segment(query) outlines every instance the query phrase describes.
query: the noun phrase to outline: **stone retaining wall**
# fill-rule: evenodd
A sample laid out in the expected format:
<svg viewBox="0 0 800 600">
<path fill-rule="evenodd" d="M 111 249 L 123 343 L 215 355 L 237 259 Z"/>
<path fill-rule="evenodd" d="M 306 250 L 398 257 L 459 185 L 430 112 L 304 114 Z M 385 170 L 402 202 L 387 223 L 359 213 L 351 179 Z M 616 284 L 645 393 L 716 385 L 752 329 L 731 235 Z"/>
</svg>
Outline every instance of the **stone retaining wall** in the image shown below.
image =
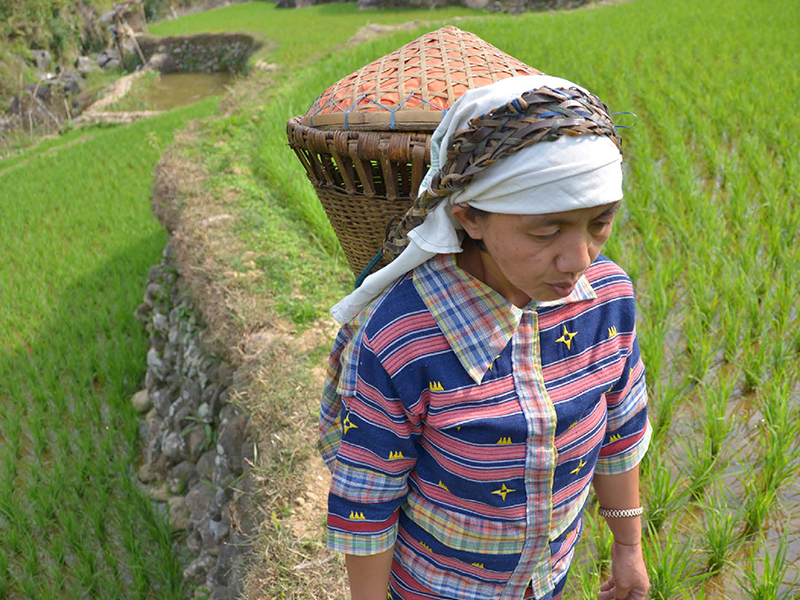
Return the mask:
<svg viewBox="0 0 800 600">
<path fill-rule="evenodd" d="M 163 73 L 180 72 L 211 72 L 224 71 L 239 72 L 243 70 L 248 58 L 262 46 L 261 42 L 251 35 L 242 33 L 221 33 L 180 36 L 160 37 L 141 34 L 136 37 L 147 63 L 156 63 L 158 70 Z"/>
<path fill-rule="evenodd" d="M 163 262 L 151 268 L 143 303 L 136 310 L 136 317 L 143 322 L 150 338 L 145 388 L 133 397 L 134 408 L 144 415 L 140 425 L 143 453 L 137 473 L 139 481 L 159 510 L 168 513 L 172 531 L 185 533 L 177 539 L 184 561 L 184 580 L 196 589 L 195 597 L 211 600 L 232 600 L 240 594 L 242 560 L 255 526 L 251 521 L 252 507 L 247 505 L 249 486 L 248 470 L 254 459 L 255 448 L 245 414 L 229 401 L 238 383 L 234 367 L 223 359 L 213 341 L 208 339 L 202 319 L 185 290 L 181 276 L 176 271 L 169 246 L 166 247 Z"/>
</svg>

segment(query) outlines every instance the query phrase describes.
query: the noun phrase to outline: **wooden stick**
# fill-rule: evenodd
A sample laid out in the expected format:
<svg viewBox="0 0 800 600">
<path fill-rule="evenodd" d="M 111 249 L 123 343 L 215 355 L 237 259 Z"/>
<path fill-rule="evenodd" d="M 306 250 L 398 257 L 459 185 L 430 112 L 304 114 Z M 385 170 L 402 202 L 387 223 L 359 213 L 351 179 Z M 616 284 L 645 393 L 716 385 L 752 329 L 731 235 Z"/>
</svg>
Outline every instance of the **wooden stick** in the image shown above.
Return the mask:
<svg viewBox="0 0 800 600">
<path fill-rule="evenodd" d="M 146 63 L 145 58 L 136 38 L 135 34 L 132 29 L 127 23 L 127 22 L 123 20 L 126 34 L 132 39 L 134 46 L 142 62 L 143 67 Z"/>
</svg>

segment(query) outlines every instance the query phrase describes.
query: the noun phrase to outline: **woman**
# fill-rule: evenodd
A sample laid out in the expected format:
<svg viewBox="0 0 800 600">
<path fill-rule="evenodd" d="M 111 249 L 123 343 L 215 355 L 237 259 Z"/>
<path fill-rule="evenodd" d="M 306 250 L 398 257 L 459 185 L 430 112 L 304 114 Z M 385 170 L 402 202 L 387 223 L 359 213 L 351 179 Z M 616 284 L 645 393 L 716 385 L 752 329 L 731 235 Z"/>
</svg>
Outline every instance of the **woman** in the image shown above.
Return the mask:
<svg viewBox="0 0 800 600">
<path fill-rule="evenodd" d="M 453 105 L 432 137 L 432 165 L 415 206 L 391 234 L 386 249 L 403 252 L 393 262 L 370 277 L 331 311 L 343 325 L 334 345 L 321 410 L 319 447 L 332 473 L 328 519 L 328 547 L 345 552 L 353 600 L 377 600 L 392 599 L 560 599 L 578 537 L 590 482 L 614 536 L 611 578 L 600 587 L 599 600 L 645 597 L 649 585 L 642 557 L 638 465 L 649 443 L 644 372 L 635 335 L 633 288 L 624 271 L 600 254 L 623 196 L 620 140 L 603 103 L 570 81 L 545 76 L 513 77 L 467 93 Z"/>
</svg>

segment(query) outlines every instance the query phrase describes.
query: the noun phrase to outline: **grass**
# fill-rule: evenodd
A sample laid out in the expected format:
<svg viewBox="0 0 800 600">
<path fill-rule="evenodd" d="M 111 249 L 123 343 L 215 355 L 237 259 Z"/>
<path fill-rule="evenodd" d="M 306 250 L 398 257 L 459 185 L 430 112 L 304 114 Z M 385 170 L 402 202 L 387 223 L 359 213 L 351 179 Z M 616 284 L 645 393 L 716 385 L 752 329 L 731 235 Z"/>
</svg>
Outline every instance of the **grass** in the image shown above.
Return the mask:
<svg viewBox="0 0 800 600">
<path fill-rule="evenodd" d="M 0 162 L 3 219 L 0 223 L 0 300 L 5 308 L 0 315 L 0 416 L 4 425 L 0 440 L 0 528 L 4 542 L 0 546 L 0 596 L 11 598 L 182 598 L 184 583 L 166 519 L 131 481 L 138 440 L 138 420 L 128 402 L 143 378 L 146 339 L 131 313 L 140 301 L 148 267 L 159 259 L 166 235 L 150 213 L 149 196 L 153 165 L 174 131 L 191 118 L 206 116 L 216 109 L 213 100 L 148 121 L 121 128 L 96 128 L 38 148 L 22 161 Z"/>
</svg>

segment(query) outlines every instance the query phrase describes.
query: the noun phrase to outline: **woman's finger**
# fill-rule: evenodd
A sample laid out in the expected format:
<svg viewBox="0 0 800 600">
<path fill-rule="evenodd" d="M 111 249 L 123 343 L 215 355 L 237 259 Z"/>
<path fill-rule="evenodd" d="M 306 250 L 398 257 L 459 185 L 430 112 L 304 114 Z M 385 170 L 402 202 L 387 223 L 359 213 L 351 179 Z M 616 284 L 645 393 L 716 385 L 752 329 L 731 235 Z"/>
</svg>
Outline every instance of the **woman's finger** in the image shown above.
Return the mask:
<svg viewBox="0 0 800 600">
<path fill-rule="evenodd" d="M 597 596 L 598 600 L 614 600 L 615 596 L 615 588 L 610 588 L 612 589 L 600 591 Z"/>
<path fill-rule="evenodd" d="M 598 600 L 614 600 L 615 594 L 615 585 L 612 577 L 602 584 L 601 583 L 600 591 L 597 596 Z"/>
</svg>

